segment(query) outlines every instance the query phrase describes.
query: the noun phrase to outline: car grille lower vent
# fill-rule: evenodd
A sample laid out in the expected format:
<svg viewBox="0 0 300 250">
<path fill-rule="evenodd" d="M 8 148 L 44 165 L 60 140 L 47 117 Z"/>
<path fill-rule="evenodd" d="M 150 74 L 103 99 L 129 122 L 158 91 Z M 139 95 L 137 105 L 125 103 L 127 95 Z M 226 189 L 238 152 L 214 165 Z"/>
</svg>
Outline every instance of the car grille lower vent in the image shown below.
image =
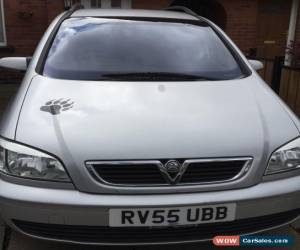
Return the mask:
<svg viewBox="0 0 300 250">
<path fill-rule="evenodd" d="M 13 221 L 16 227 L 28 235 L 29 235 L 41 238 L 67 241 L 75 243 L 114 244 L 120 245 L 129 244 L 135 245 L 138 244 L 161 244 L 166 243 L 189 242 L 211 239 L 217 235 L 243 235 L 280 226 L 290 222 L 299 216 L 300 211 L 298 210 L 288 212 L 259 217 L 237 220 L 232 222 L 205 224 L 201 224 L 197 226 L 156 228 L 114 228 L 106 226 L 90 226 L 44 224 L 21 221 Z"/>
<path fill-rule="evenodd" d="M 252 162 L 252 158 L 245 158 L 241 159 L 230 159 L 186 160 L 176 160 L 144 161 L 132 161 L 92 162 L 87 164 L 89 170 L 95 178 L 103 184 L 125 186 L 151 186 L 174 185 L 198 185 L 233 181 L 241 177 L 249 171 Z"/>
</svg>

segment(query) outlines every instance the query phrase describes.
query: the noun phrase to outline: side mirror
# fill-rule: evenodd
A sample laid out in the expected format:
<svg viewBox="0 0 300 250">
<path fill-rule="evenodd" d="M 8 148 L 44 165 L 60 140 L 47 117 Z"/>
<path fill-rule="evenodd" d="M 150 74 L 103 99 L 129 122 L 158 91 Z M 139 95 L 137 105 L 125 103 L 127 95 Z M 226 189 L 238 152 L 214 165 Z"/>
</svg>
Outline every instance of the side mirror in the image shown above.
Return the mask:
<svg viewBox="0 0 300 250">
<path fill-rule="evenodd" d="M 257 71 L 262 69 L 264 68 L 264 64 L 261 62 L 257 60 L 249 60 L 249 62 L 253 69 Z"/>
<path fill-rule="evenodd" d="M 8 57 L 4 58 L 1 58 L 0 61 L 0 67 L 17 70 L 22 71 L 26 71 L 30 62 L 31 58 L 29 57 Z"/>
</svg>

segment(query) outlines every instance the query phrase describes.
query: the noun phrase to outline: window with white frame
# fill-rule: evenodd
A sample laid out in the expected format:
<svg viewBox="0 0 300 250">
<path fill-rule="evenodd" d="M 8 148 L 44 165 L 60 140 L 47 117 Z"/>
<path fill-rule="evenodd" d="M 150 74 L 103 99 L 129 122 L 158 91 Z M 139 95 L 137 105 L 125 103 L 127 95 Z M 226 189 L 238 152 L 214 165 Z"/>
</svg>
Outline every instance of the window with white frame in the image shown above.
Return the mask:
<svg viewBox="0 0 300 250">
<path fill-rule="evenodd" d="M 4 15 L 4 9 L 3 0 L 0 0 L 0 46 L 2 46 L 6 45 L 5 26 Z"/>
<path fill-rule="evenodd" d="M 132 0 L 81 0 L 81 2 L 85 7 L 86 8 L 117 8 L 130 9 L 132 4 Z"/>
</svg>

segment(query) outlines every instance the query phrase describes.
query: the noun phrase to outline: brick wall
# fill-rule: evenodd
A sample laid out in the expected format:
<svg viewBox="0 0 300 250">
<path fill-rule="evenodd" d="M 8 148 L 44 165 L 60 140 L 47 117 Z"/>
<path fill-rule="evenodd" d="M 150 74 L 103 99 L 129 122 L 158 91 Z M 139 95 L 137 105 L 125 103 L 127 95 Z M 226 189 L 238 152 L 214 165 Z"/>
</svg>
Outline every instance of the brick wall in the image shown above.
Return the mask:
<svg viewBox="0 0 300 250">
<path fill-rule="evenodd" d="M 63 1 L 59 0 L 4 0 L 4 8 L 7 42 L 7 47 L 0 48 L 0 57 L 11 56 L 30 56 L 33 54 L 34 50 L 46 29 L 50 21 L 59 13 L 63 11 Z M 19 81 L 23 76 L 23 74 L 8 70 L 0 69 L 0 83 L 3 82 Z"/>
<path fill-rule="evenodd" d="M 226 31 L 229 36 L 236 42 L 243 52 L 247 53 L 250 48 L 256 47 L 257 18 L 258 5 L 257 0 L 250 0 L 252 1 L 244 0 L 219 0 L 225 9 L 227 14 L 227 18 Z M 161 9 L 168 6 L 173 0 L 151 0 L 153 1 L 145 0 L 133 0 L 133 8 L 148 9 Z"/>
<path fill-rule="evenodd" d="M 59 14 L 64 10 L 64 1 L 60 0 L 47 0 L 47 15 L 48 23 L 49 23 Z"/>
<path fill-rule="evenodd" d="M 250 48 L 256 47 L 257 25 L 258 4 L 257 0 L 253 0 L 249 1 L 245 0 L 220 0 L 220 3 L 222 3 L 226 11 L 227 15 L 227 19 L 226 32 L 234 41 L 244 53 L 248 52 Z"/>
</svg>

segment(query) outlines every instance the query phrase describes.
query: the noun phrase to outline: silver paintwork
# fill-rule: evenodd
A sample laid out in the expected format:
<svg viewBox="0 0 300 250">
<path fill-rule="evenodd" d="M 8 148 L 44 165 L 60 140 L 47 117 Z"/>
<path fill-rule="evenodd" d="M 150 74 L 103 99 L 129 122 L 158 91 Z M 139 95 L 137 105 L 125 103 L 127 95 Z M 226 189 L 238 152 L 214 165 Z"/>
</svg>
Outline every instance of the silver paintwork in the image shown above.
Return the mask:
<svg viewBox="0 0 300 250">
<path fill-rule="evenodd" d="M 0 145 L 4 147 L 4 148 L 13 152 L 25 154 L 30 155 L 35 155 L 33 156 L 48 158 L 55 159 L 55 158 L 42 152 L 25 146 L 20 144 L 11 143 L 4 139 L 0 138 Z"/>
<path fill-rule="evenodd" d="M 119 10 L 117 9 L 81 9 L 72 14 L 72 17 L 126 17 L 131 17 L 152 18 L 162 18 L 175 19 L 194 20 L 198 20 L 197 18 L 188 14 L 181 12 L 168 11 L 148 10 L 126 9 Z"/>
<path fill-rule="evenodd" d="M 258 77 L 254 74 L 245 79 L 213 83 L 209 82 L 175 82 L 160 83 L 154 82 L 95 82 L 80 82 L 52 79 L 41 76 L 34 77 L 29 88 L 30 98 L 25 98 L 20 115 L 16 132 L 16 141 L 39 148 L 56 156 L 64 163 L 76 187 L 81 191 L 93 193 L 171 193 L 209 191 L 248 187 L 259 183 L 263 177 L 269 156 L 280 146 L 299 136 L 298 129 L 270 90 L 266 88 Z M 130 188 L 104 187 L 93 179 L 85 167 L 87 161 L 125 160 L 190 159 L 249 157 L 254 158 L 252 167 L 247 176 L 233 182 L 215 185 L 202 185 L 198 187 L 181 187 L 145 188 L 138 191 Z M 40 108 L 46 101 L 61 98 L 72 99 L 75 103 L 73 109 L 55 116 L 45 112 L 41 112 Z"/>
<path fill-rule="evenodd" d="M 271 176 L 266 178 L 264 174 L 269 157 L 276 149 L 299 136 L 300 123 L 297 117 L 262 80 L 243 55 L 223 31 L 210 22 L 229 42 L 252 71 L 251 76 L 238 80 L 214 82 L 142 82 L 138 84 L 130 82 L 102 82 L 74 81 L 51 79 L 39 75 L 35 70 L 39 57 L 52 30 L 59 19 L 57 18 L 50 26 L 38 46 L 16 97 L 9 107 L 0 126 L 0 135 L 5 138 L 35 147 L 58 157 L 64 164 L 73 180 L 74 188 L 65 188 L 60 184 L 31 181 L 3 176 L 0 180 L 0 205 L 2 216 L 7 223 L 16 229 L 12 223 L 12 219 L 46 223 L 89 225 L 108 225 L 108 208 L 181 206 L 228 203 L 237 203 L 237 219 L 254 217 L 283 212 L 300 208 L 300 179 L 298 171 Z M 252 169 L 244 176 L 231 182 L 212 185 L 167 187 L 125 188 L 102 185 L 93 179 L 86 167 L 85 162 L 93 161 L 135 160 L 224 158 L 253 157 Z M 178 12 L 134 11 L 109 10 L 109 11 L 81 10 L 74 13 L 73 16 L 95 15 L 100 16 L 121 16 L 162 17 L 182 19 L 195 18 Z M 69 98 L 76 102 L 73 109 L 56 116 L 39 110 L 47 100 Z"/>
<path fill-rule="evenodd" d="M 264 64 L 261 62 L 257 60 L 249 60 L 249 62 L 253 69 L 257 71 L 262 70 L 264 68 Z"/>
<path fill-rule="evenodd" d="M 8 58 L 4 58 L 0 59 L 0 67 L 4 67 L 5 68 L 18 70 L 22 71 L 26 71 L 27 69 L 27 59 L 23 57 L 6 57 Z"/>
<path fill-rule="evenodd" d="M 0 180 L 1 212 L 7 223 L 15 229 L 18 230 L 11 222 L 11 218 L 27 221 L 31 221 L 39 223 L 68 224 L 66 225 L 84 225 L 95 226 L 97 225 L 108 226 L 108 212 L 109 208 L 170 207 L 190 206 L 210 204 L 223 204 L 237 202 L 237 219 L 251 218 L 289 211 L 300 207 L 299 191 L 300 176 L 292 178 L 269 182 L 262 183 L 250 188 L 244 189 L 213 192 L 181 194 L 171 195 L 166 194 L 158 195 L 95 195 L 72 190 L 52 189 L 24 186 L 14 184 Z M 23 204 L 20 213 L 20 202 Z"/>
</svg>

